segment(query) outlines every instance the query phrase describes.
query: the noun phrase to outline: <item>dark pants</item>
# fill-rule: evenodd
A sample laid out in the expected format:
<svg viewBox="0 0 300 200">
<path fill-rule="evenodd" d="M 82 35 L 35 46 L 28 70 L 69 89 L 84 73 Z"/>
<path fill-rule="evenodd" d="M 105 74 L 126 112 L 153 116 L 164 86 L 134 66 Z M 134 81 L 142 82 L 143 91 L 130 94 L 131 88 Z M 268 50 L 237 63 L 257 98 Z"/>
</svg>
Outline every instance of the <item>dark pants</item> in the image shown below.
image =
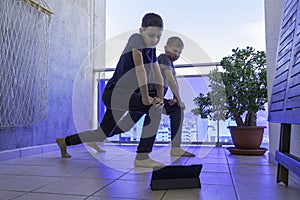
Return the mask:
<svg viewBox="0 0 300 200">
<path fill-rule="evenodd" d="M 177 104 L 171 105 L 168 104 L 169 100 L 165 99 L 164 100 L 164 105 L 163 114 L 169 115 L 170 120 L 171 136 L 171 141 L 172 147 L 179 147 L 181 143 L 182 130 L 182 126 L 183 122 L 184 112 Z"/>
<path fill-rule="evenodd" d="M 131 93 L 127 90 L 115 88 L 114 90 L 105 89 L 102 96 L 102 99 L 106 107 L 106 112 L 105 110 L 104 116 L 100 125 L 96 130 L 82 132 L 66 137 L 66 143 L 68 146 L 75 145 L 87 142 L 94 142 L 98 141 L 100 142 L 104 141 L 107 137 L 111 137 L 117 134 L 123 133 L 128 131 L 139 121 L 142 116 L 146 114 L 146 119 L 143 126 L 141 138 L 138 146 L 137 153 L 150 153 L 152 149 L 159 126 L 161 118 L 161 110 L 153 106 L 147 106 L 142 103 L 140 94 L 135 93 Z"/>
</svg>

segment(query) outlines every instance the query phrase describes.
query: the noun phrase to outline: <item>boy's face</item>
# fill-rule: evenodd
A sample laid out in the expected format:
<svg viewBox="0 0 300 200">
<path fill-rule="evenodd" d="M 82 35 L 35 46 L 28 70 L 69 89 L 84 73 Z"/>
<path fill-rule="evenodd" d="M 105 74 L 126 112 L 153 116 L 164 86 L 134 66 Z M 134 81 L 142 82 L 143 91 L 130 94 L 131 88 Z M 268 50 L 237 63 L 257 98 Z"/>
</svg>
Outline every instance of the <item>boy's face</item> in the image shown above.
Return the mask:
<svg viewBox="0 0 300 200">
<path fill-rule="evenodd" d="M 140 28 L 140 33 L 144 40 L 144 42 L 147 48 L 152 48 L 156 47 L 156 46 L 159 42 L 160 41 L 163 30 L 163 29 L 156 27 L 149 27 L 143 28 L 144 27 Z"/>
<path fill-rule="evenodd" d="M 170 60 L 174 62 L 175 61 L 179 58 L 181 53 L 182 53 L 183 47 L 179 47 L 175 45 L 167 45 L 163 48 L 165 49 L 165 53 L 170 59 Z"/>
</svg>

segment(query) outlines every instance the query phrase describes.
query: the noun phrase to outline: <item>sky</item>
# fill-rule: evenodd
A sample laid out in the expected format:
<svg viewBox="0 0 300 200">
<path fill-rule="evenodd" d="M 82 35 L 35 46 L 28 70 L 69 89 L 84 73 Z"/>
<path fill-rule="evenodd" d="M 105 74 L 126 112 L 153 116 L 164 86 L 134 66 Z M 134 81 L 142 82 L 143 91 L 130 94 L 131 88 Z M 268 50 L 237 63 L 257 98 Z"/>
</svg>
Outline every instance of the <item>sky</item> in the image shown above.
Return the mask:
<svg viewBox="0 0 300 200">
<path fill-rule="evenodd" d="M 185 45 L 182 55 L 174 64 L 188 64 L 218 62 L 224 57 L 232 54 L 232 49 L 238 48 L 244 48 L 247 46 L 251 46 L 258 50 L 265 50 L 264 0 L 160 0 L 106 0 L 106 7 L 106 67 L 110 67 L 114 68 L 124 48 L 129 37 L 132 33 L 137 32 L 140 27 L 142 18 L 146 13 L 153 12 L 158 14 L 164 19 L 164 28 L 163 35 L 160 42 L 157 47 L 157 55 L 163 52 L 163 47 L 168 37 L 176 35 L 181 37 Z M 196 96 L 200 91 L 204 93 L 208 91 L 208 83 L 204 83 L 201 78 L 189 79 L 181 78 L 179 83 L 181 92 L 188 111 L 195 107 L 191 97 Z M 194 68 L 198 74 L 207 75 L 212 68 Z M 185 75 L 184 73 L 179 75 Z"/>
<path fill-rule="evenodd" d="M 177 35 L 183 38 L 185 45 L 181 60 L 177 60 L 177 64 L 186 63 L 194 63 L 219 62 L 222 57 L 230 55 L 232 50 L 237 47 L 244 48 L 247 46 L 251 46 L 258 50 L 265 50 L 264 8 L 264 0 L 162 0 L 108 0 L 106 3 L 106 37 L 111 45 L 107 45 L 107 49 L 114 47 L 113 55 L 118 55 L 124 47 L 129 35 L 133 32 L 137 32 L 140 27 L 142 17 L 149 12 L 154 12 L 160 15 L 164 21 L 164 29 L 163 36 L 157 48 L 162 50 L 167 38 L 172 35 Z"/>
</svg>

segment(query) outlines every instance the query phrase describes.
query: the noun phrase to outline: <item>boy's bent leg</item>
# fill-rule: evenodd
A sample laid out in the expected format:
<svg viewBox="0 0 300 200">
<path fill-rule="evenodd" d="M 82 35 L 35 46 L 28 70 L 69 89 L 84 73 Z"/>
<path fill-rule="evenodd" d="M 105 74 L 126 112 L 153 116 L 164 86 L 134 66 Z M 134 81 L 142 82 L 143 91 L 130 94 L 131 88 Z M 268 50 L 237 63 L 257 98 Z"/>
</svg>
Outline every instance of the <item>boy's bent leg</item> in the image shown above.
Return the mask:
<svg viewBox="0 0 300 200">
<path fill-rule="evenodd" d="M 184 112 L 178 105 L 169 105 L 168 102 L 164 101 L 165 105 L 164 107 L 167 115 L 169 115 L 170 119 L 171 131 L 171 149 L 170 154 L 171 156 L 180 157 L 195 157 L 195 154 L 186 151 L 180 147 L 181 143 L 182 131 L 182 126 L 183 122 Z"/>
<path fill-rule="evenodd" d="M 62 158 L 70 158 L 71 156 L 67 151 L 67 146 L 75 145 L 87 142 L 93 142 L 97 141 L 101 142 L 105 140 L 106 136 L 101 129 L 101 127 L 99 127 L 99 128 L 93 131 L 86 131 L 76 134 L 71 135 L 66 137 L 67 138 L 58 138 L 57 137 L 56 142 L 60 149 Z"/>
<path fill-rule="evenodd" d="M 162 163 L 153 160 L 149 157 L 149 153 L 151 153 L 155 139 L 157 131 L 159 127 L 161 116 L 161 110 L 152 106 L 149 111 L 150 122 L 150 124 L 148 120 L 145 120 L 144 123 L 142 133 L 139 144 L 137 150 L 137 154 L 135 159 L 134 164 L 137 167 L 144 167 L 149 168 L 158 167 L 162 167 L 166 166 Z"/>
<path fill-rule="evenodd" d="M 134 125 L 135 124 L 131 123 L 127 120 L 125 120 L 129 117 L 127 111 L 119 110 L 113 110 L 109 108 L 107 108 L 105 112 L 104 116 L 100 125 L 103 131 L 107 137 L 111 137 L 117 134 L 119 134 L 125 132 L 126 132 L 131 129 Z M 127 122 L 122 122 L 125 121 Z"/>
<path fill-rule="evenodd" d="M 65 139 L 66 145 L 69 146 L 77 145 L 79 144 L 91 142 L 101 142 L 105 140 L 106 138 L 106 136 L 102 130 L 102 129 L 100 126 L 98 129 L 90 131 L 85 131 L 75 134 L 68 136 Z"/>
<path fill-rule="evenodd" d="M 106 152 L 106 151 L 102 149 L 98 146 L 96 142 L 87 142 L 86 144 L 90 147 L 97 151 L 98 153 L 102 153 Z"/>
<path fill-rule="evenodd" d="M 97 130 L 90 131 L 86 131 L 75 134 L 68 136 L 65 138 L 58 138 L 56 143 L 60 146 L 61 154 L 63 158 L 68 158 L 72 156 L 67 152 L 67 146 L 77 145 L 77 144 L 93 142 L 96 146 L 95 142 L 103 142 L 106 138 L 118 133 L 122 132 L 122 131 L 118 126 L 116 122 L 122 117 L 125 112 L 126 111 L 112 111 L 111 109 L 107 108 L 101 123 Z M 93 146 L 93 148 L 95 148 L 99 153 L 99 149 L 102 153 L 102 150 L 97 146 L 98 147 Z"/>
<path fill-rule="evenodd" d="M 58 138 L 57 137 L 56 142 L 60 149 L 62 159 L 63 158 L 70 158 L 71 156 L 67 151 L 67 146 L 65 140 L 65 138 Z"/>
<path fill-rule="evenodd" d="M 150 158 L 140 160 L 136 158 L 134 162 L 135 167 L 151 168 L 156 167 L 165 167 L 166 165 L 162 163 L 156 161 Z"/>
<path fill-rule="evenodd" d="M 190 152 L 186 151 L 180 147 L 171 147 L 170 155 L 176 157 L 195 157 L 195 154 L 194 154 Z"/>
<path fill-rule="evenodd" d="M 181 142 L 182 130 L 182 126 L 183 122 L 184 112 L 177 104 L 171 105 L 169 103 L 167 99 L 164 99 L 164 107 L 165 113 L 163 114 L 169 115 L 171 132 L 171 143 L 172 147 L 180 147 Z"/>
</svg>

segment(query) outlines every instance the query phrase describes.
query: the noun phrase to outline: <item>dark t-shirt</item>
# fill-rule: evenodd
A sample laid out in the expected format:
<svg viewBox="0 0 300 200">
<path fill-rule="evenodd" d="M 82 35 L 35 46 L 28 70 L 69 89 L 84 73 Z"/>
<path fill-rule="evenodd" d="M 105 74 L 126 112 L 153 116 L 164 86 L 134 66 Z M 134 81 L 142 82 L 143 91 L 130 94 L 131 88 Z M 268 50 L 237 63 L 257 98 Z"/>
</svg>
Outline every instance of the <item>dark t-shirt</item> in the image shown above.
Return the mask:
<svg viewBox="0 0 300 200">
<path fill-rule="evenodd" d="M 167 78 L 166 77 L 165 70 L 171 70 L 172 73 L 175 78 L 176 74 L 173 63 L 166 54 L 160 54 L 158 58 L 158 62 L 160 66 L 161 71 L 164 82 L 164 96 L 167 92 L 168 88 Z"/>
<path fill-rule="evenodd" d="M 147 74 L 148 83 L 153 81 L 154 76 L 153 67 L 153 63 L 157 61 L 156 52 L 156 48 L 146 48 L 144 41 L 141 35 L 136 33 L 136 34 L 131 35 L 119 60 L 114 73 L 111 79 L 107 83 L 106 87 L 111 89 L 117 87 L 125 90 L 129 90 L 138 92 L 139 88 L 135 70 L 135 65 L 133 60 L 132 51 L 133 49 L 137 49 L 142 52 L 144 66 Z"/>
</svg>

